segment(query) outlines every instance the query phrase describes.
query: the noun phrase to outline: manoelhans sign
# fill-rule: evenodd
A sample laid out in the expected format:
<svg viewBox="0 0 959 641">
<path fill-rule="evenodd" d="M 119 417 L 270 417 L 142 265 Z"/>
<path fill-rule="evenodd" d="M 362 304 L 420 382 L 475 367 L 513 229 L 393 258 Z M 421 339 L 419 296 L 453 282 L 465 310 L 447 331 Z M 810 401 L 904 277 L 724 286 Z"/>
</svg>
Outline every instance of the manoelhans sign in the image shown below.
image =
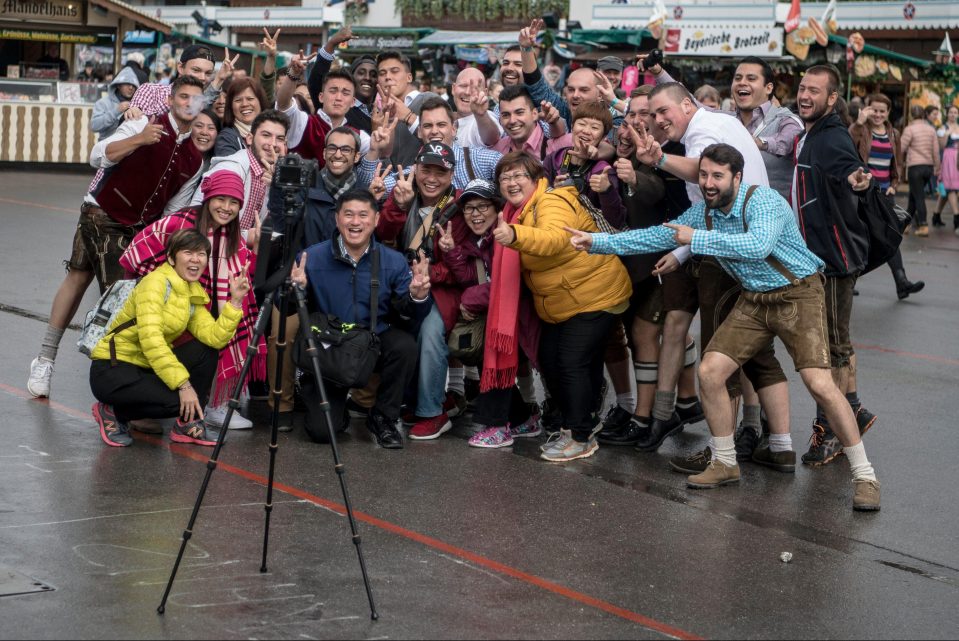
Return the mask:
<svg viewBox="0 0 959 641">
<path fill-rule="evenodd" d="M 35 22 L 45 22 L 83 24 L 83 0 L 0 0 L 0 19 L 21 20 Z"/>
<path fill-rule="evenodd" d="M 699 27 L 685 27 L 681 28 L 667 28 L 664 52 L 687 56 L 732 57 L 754 56 L 761 57 L 779 57 L 782 52 L 784 32 L 781 27 L 758 28 L 754 27 L 731 28 Z"/>
</svg>

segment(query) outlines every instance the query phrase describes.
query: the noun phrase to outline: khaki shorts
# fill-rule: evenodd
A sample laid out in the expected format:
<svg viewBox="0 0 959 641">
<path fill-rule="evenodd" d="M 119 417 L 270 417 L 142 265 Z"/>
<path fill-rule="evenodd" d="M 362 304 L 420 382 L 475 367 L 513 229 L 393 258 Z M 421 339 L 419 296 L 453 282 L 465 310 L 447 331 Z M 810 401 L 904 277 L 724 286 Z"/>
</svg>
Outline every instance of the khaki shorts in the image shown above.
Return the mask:
<svg viewBox="0 0 959 641">
<path fill-rule="evenodd" d="M 115 221 L 99 208 L 83 203 L 73 243 L 71 255 L 67 263 L 67 269 L 94 272 L 100 289 L 101 295 L 112 283 L 125 277 L 125 270 L 119 265 L 119 260 L 133 238 L 143 227 L 139 225 L 135 226 L 124 225 Z"/>
<path fill-rule="evenodd" d="M 831 276 L 825 278 L 824 288 L 828 330 L 828 335 L 831 365 L 834 368 L 847 367 L 854 352 L 849 331 L 853 301 L 853 290 L 857 281 L 857 276 Z"/>
<path fill-rule="evenodd" d="M 765 347 L 774 336 L 780 338 L 793 360 L 796 371 L 808 368 L 830 368 L 830 356 L 827 336 L 826 307 L 822 276 L 817 273 L 805 278 L 797 285 L 791 285 L 764 293 L 744 291 L 730 314 L 717 329 L 705 352 L 715 351 L 727 355 L 741 366 Z"/>
</svg>

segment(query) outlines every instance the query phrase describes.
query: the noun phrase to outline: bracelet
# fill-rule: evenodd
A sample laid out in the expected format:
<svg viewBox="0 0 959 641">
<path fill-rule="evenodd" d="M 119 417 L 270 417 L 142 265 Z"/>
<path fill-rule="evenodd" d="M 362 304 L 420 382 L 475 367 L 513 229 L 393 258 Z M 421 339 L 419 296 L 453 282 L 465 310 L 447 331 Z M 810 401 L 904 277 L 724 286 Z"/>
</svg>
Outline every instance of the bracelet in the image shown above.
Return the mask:
<svg viewBox="0 0 959 641">
<path fill-rule="evenodd" d="M 657 162 L 655 164 L 656 168 L 662 169 L 664 166 L 666 162 L 666 154 L 664 151 L 661 156 Z"/>
<path fill-rule="evenodd" d="M 188 380 L 187 382 L 181 385 L 178 389 L 179 391 L 183 391 L 193 389 L 191 384 Z"/>
<path fill-rule="evenodd" d="M 298 75 L 294 75 L 289 68 L 286 71 L 286 76 L 292 80 L 296 81 L 300 81 L 302 76 Z"/>
<path fill-rule="evenodd" d="M 414 112 L 410 111 L 408 115 L 404 120 L 404 123 L 409 127 L 415 119 L 416 117 Z"/>
<path fill-rule="evenodd" d="M 531 46 L 529 47 L 521 46 L 521 51 L 524 52 L 532 52 L 534 49 L 535 48 Z"/>
</svg>

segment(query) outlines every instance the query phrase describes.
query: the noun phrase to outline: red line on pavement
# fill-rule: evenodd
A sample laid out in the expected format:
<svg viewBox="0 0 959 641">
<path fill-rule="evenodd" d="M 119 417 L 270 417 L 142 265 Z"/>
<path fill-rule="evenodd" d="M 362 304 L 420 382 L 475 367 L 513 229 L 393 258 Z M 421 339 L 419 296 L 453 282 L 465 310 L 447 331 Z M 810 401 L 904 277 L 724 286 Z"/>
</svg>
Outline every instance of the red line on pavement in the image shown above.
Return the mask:
<svg viewBox="0 0 959 641">
<path fill-rule="evenodd" d="M 701 640 L 701 637 L 621 607 L 466 550 L 359 511 L 353 510 L 356 520 L 454 556 L 561 596 L 627 620 L 670 637 L 686 640 Z M 206 464 L 209 460 L 209 450 L 198 450 L 182 445 L 168 442 L 160 437 L 138 434 L 136 439 L 166 448 L 180 456 Z M 27 391 L 0 382 L 0 389 L 13 396 L 48 405 L 54 410 L 76 418 L 92 418 L 89 413 L 80 411 L 47 399 L 34 399 Z M 347 510 L 342 504 L 322 498 L 295 487 L 274 481 L 274 489 L 345 515 Z M 217 468 L 255 483 L 266 485 L 269 479 L 250 471 L 218 460 Z"/>
<path fill-rule="evenodd" d="M 40 208 L 47 209 L 53 211 L 71 213 L 79 213 L 79 208 L 70 209 L 32 202 L 6 198 L 0 198 L 0 202 L 5 203 Z"/>
<path fill-rule="evenodd" d="M 921 360 L 923 360 L 956 366 L 959 366 L 959 360 L 940 356 L 910 352 L 901 350 L 874 345 L 854 344 L 854 349 L 868 350 Z"/>
</svg>

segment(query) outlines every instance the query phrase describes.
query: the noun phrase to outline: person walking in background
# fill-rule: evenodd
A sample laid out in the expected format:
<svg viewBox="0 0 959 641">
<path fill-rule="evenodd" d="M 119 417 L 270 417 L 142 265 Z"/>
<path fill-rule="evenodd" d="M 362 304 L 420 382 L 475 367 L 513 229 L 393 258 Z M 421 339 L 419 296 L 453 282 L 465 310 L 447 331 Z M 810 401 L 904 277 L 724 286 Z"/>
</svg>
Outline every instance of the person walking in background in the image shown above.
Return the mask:
<svg viewBox="0 0 959 641">
<path fill-rule="evenodd" d="M 940 193 L 932 221 L 934 227 L 946 226 L 940 218 L 947 201 L 953 215 L 953 227 L 959 235 L 959 152 L 959 110 L 959 106 L 953 105 L 947 108 L 946 115 L 946 121 L 937 132 L 942 153 L 940 177 Z"/>
<path fill-rule="evenodd" d="M 904 129 L 901 139 L 901 153 L 906 167 L 909 186 L 909 196 L 908 211 L 913 218 L 913 225 L 917 226 L 916 235 L 922 237 L 928 236 L 928 229 L 925 196 L 925 187 L 933 175 L 939 175 L 940 167 L 939 143 L 934 126 L 930 123 L 929 117 L 939 110 L 931 105 L 925 108 L 915 105 L 911 109 L 912 122 Z"/>
</svg>

